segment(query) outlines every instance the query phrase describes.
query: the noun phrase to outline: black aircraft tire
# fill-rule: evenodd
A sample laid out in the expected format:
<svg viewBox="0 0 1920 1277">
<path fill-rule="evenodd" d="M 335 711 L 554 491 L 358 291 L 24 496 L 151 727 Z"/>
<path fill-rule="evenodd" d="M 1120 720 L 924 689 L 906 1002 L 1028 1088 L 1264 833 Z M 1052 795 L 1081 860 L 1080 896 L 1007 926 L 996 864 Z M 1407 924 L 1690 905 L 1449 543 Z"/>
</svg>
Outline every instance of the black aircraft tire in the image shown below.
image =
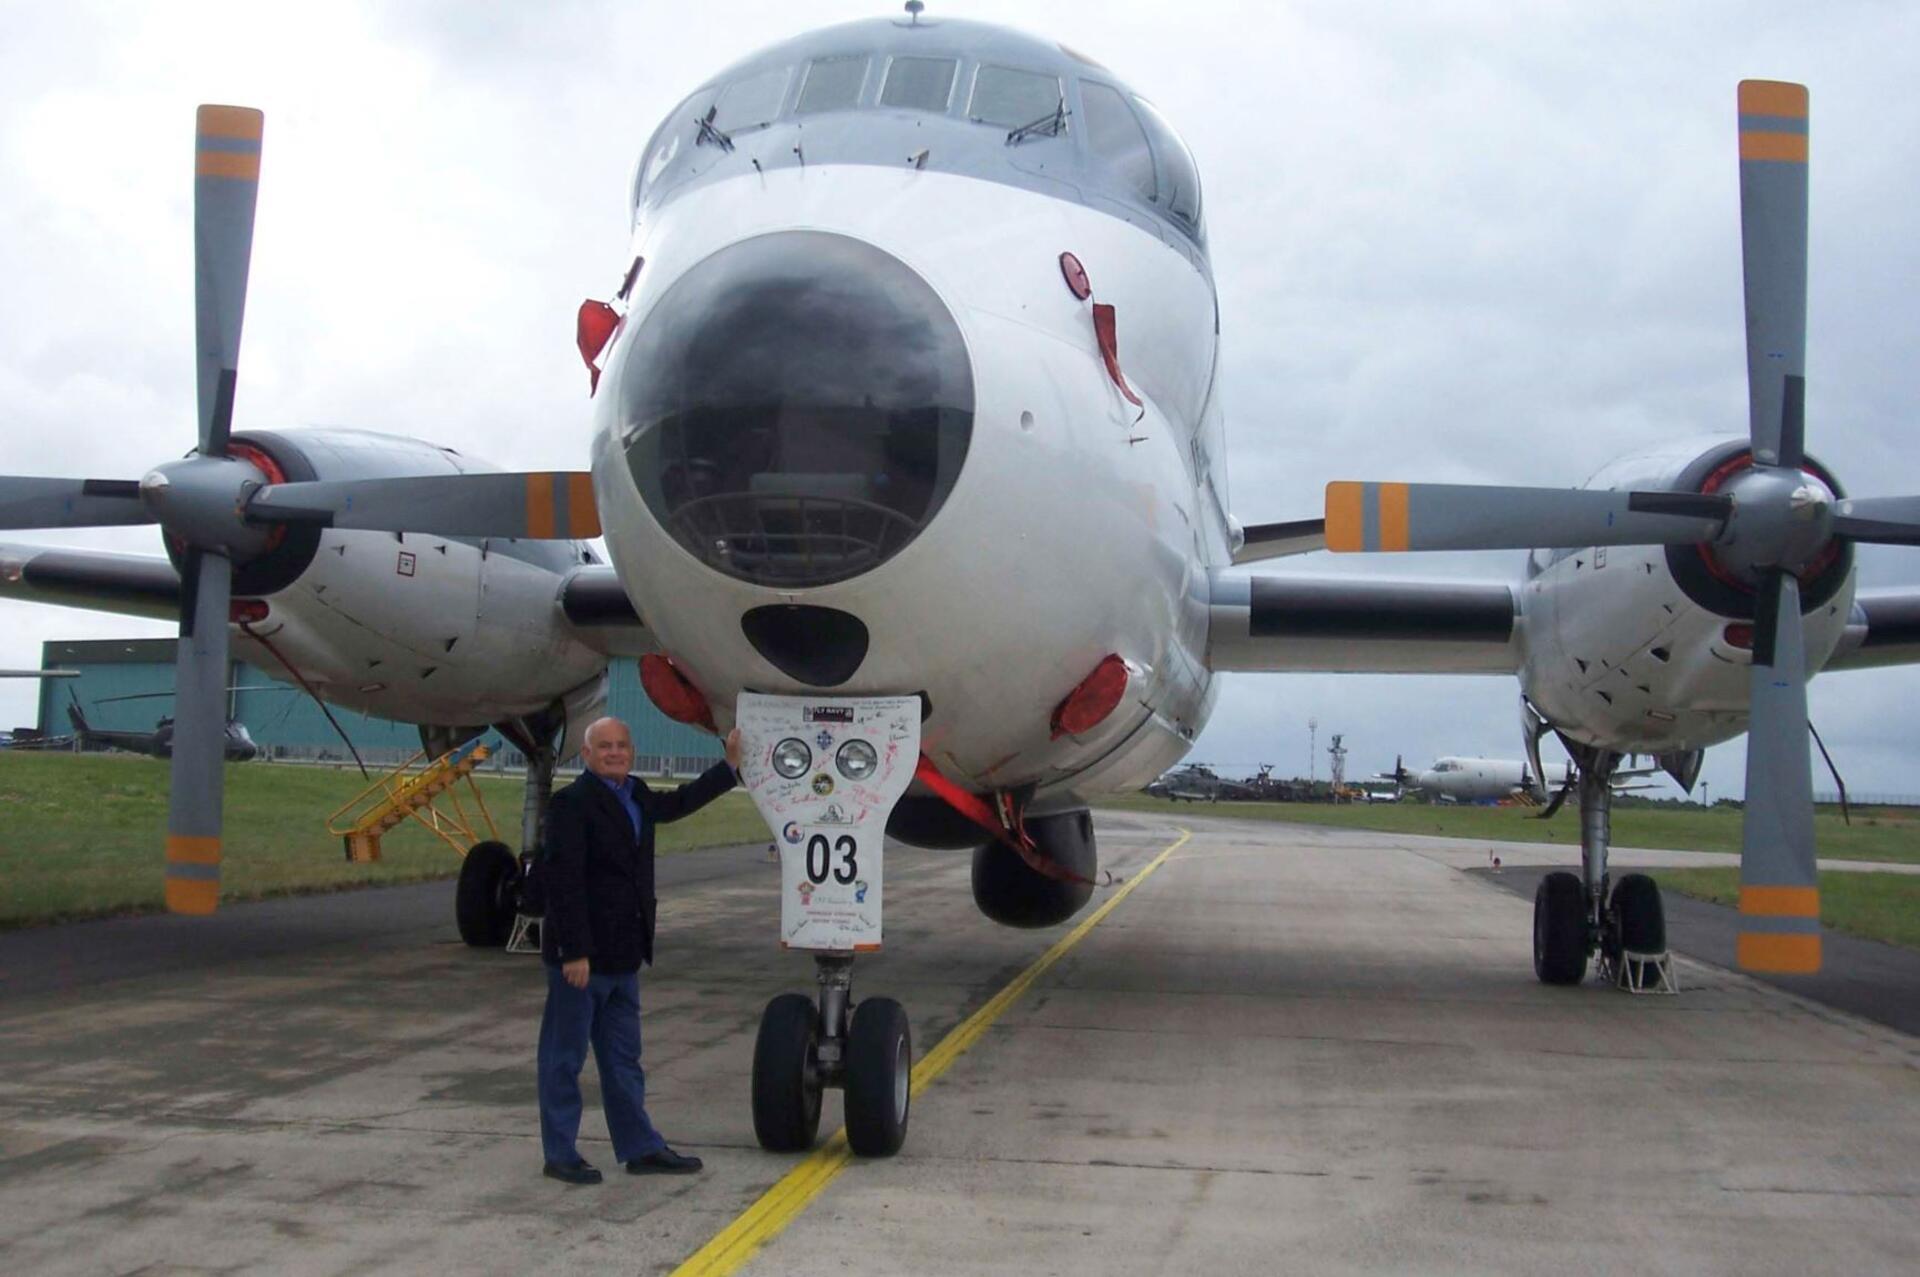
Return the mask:
<svg viewBox="0 0 1920 1277">
<path fill-rule="evenodd" d="M 864 1157 L 890 1157 L 902 1147 L 908 1127 L 912 1054 L 908 1019 L 903 1007 L 891 998 L 871 998 L 858 1003 L 849 1028 L 845 1085 L 845 1112 L 848 1141 L 853 1152 Z"/>
<path fill-rule="evenodd" d="M 1657 954 L 1666 952 L 1667 943 L 1662 896 L 1654 879 L 1644 874 L 1627 874 L 1620 879 L 1612 893 L 1612 912 L 1617 925 L 1620 948 L 1638 953 Z"/>
<path fill-rule="evenodd" d="M 1545 876 L 1537 887 L 1534 906 L 1533 945 L 1534 968 L 1539 981 L 1555 985 L 1575 985 L 1585 977 L 1588 955 L 1585 889 L 1580 877 L 1568 872 L 1556 871 Z"/>
<path fill-rule="evenodd" d="M 813 1001 L 804 995 L 791 993 L 777 996 L 767 1004 L 760 1023 L 752 1067 L 752 1106 L 755 1134 L 761 1146 L 769 1152 L 799 1152 L 813 1147 L 819 1124 L 822 1091 L 815 1055 L 818 1038 L 818 1017 Z"/>
<path fill-rule="evenodd" d="M 503 948 L 510 937 L 518 906 L 519 862 L 509 848 L 497 841 L 483 841 L 470 849 L 463 861 L 456 888 L 456 919 L 461 939 L 470 946 L 484 948 Z"/>
</svg>

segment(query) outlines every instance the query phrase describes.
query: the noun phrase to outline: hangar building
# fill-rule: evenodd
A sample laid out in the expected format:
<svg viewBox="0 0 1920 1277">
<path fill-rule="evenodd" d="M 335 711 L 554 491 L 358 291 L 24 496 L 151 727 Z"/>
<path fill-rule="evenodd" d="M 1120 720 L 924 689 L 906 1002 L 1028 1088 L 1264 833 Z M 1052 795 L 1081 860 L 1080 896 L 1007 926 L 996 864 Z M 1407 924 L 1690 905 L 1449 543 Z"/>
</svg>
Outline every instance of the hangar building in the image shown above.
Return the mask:
<svg viewBox="0 0 1920 1277">
<path fill-rule="evenodd" d="M 66 735 L 74 730 L 69 709 L 77 703 L 89 727 L 97 730 L 151 732 L 160 718 L 172 715 L 176 638 L 45 642 L 40 667 L 78 670 L 78 677 L 42 681 L 36 727 L 47 735 Z M 242 721 L 265 756 L 293 760 L 347 760 L 347 751 L 317 703 L 306 693 L 244 662 L 231 664 L 229 716 Z M 639 684 L 636 661 L 622 657 L 610 663 L 609 713 L 628 721 L 634 734 L 636 772 L 648 775 L 695 775 L 722 757 L 722 743 L 712 735 L 667 719 L 652 705 Z M 369 766 L 394 766 L 421 749 L 417 728 L 338 707 L 328 707 Z M 488 742 L 503 767 L 523 765 L 519 752 L 490 732 Z"/>
</svg>

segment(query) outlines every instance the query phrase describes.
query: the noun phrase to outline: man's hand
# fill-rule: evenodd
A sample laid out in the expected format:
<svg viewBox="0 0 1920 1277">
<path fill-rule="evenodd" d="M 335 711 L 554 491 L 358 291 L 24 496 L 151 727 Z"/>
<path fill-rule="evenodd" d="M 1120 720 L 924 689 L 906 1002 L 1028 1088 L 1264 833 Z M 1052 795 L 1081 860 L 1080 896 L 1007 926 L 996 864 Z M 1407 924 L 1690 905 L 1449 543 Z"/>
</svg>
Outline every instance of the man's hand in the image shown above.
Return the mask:
<svg viewBox="0 0 1920 1277">
<path fill-rule="evenodd" d="M 729 732 L 724 742 L 724 753 L 726 761 L 737 773 L 743 759 L 743 748 L 740 729 L 736 726 Z"/>
<path fill-rule="evenodd" d="M 590 961 L 586 957 L 562 963 L 562 976 L 570 986 L 582 990 L 588 987 L 590 972 Z"/>
</svg>

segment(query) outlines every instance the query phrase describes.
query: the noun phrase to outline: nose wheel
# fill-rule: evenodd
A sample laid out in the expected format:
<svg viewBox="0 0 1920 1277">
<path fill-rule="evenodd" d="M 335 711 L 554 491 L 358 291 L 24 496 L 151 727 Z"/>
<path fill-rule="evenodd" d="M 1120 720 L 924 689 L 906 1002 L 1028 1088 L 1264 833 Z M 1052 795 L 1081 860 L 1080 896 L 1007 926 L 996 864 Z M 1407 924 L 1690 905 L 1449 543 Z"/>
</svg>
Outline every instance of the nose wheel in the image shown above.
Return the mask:
<svg viewBox="0 0 1920 1277">
<path fill-rule="evenodd" d="M 851 999 L 852 955 L 816 954 L 818 1002 L 794 992 L 771 999 L 762 1015 L 753 1063 L 752 1100 L 755 1134 L 762 1147 L 772 1152 L 797 1152 L 811 1147 L 817 1137 L 822 1094 L 827 1088 L 843 1088 L 848 1142 L 854 1153 L 869 1157 L 892 1156 L 903 1144 L 908 1126 L 912 1055 L 909 1023 L 903 1006 L 890 998 L 871 998 L 854 1005 Z"/>
</svg>

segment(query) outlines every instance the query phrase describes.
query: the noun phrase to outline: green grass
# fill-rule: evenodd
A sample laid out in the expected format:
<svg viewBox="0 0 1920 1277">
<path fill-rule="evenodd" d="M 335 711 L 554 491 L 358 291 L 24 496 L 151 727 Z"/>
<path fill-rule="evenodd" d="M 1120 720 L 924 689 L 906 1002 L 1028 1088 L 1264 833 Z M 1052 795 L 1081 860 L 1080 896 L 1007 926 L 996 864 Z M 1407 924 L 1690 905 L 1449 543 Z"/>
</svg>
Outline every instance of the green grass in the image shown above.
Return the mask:
<svg viewBox="0 0 1920 1277">
<path fill-rule="evenodd" d="M 1578 846 L 1579 816 L 1571 803 L 1546 822 L 1534 817 L 1537 809 L 1424 804 L 1415 802 L 1340 805 L 1230 802 L 1190 804 L 1134 795 L 1101 803 L 1117 810 L 1148 811 L 1173 817 L 1189 814 L 1267 820 L 1398 833 Z M 1739 852 L 1741 840 L 1741 811 L 1731 806 L 1706 809 L 1672 806 L 1622 806 L 1612 812 L 1613 845 L 1622 847 Z M 1920 864 L 1920 811 L 1901 808 L 1856 808 L 1851 826 L 1844 823 L 1836 809 L 1820 808 L 1815 820 L 1818 855 L 1830 858 Z"/>
<path fill-rule="evenodd" d="M 168 763 L 136 756 L 0 753 L 0 928 L 95 915 L 152 911 L 161 907 Z M 355 770 L 250 763 L 227 765 L 222 897 L 225 901 L 452 877 L 461 863 L 454 849 L 412 820 L 383 838 L 381 860 L 370 865 L 346 862 L 341 841 L 325 830 L 326 818 L 367 784 Z M 767 830 L 746 794 L 731 792 L 692 818 L 659 828 L 658 849 L 663 853 L 767 840 Z M 507 845 L 517 847 L 522 785 L 518 777 L 486 777 L 479 781 L 483 799 Z"/>
<path fill-rule="evenodd" d="M 1822 921 L 1828 926 L 1854 936 L 1920 949 L 1920 876 L 1875 872 L 1826 872 L 1820 879 Z M 1726 905 L 1738 904 L 1738 870 L 1730 869 L 1655 869 L 1650 871 L 1663 889 Z"/>
</svg>

